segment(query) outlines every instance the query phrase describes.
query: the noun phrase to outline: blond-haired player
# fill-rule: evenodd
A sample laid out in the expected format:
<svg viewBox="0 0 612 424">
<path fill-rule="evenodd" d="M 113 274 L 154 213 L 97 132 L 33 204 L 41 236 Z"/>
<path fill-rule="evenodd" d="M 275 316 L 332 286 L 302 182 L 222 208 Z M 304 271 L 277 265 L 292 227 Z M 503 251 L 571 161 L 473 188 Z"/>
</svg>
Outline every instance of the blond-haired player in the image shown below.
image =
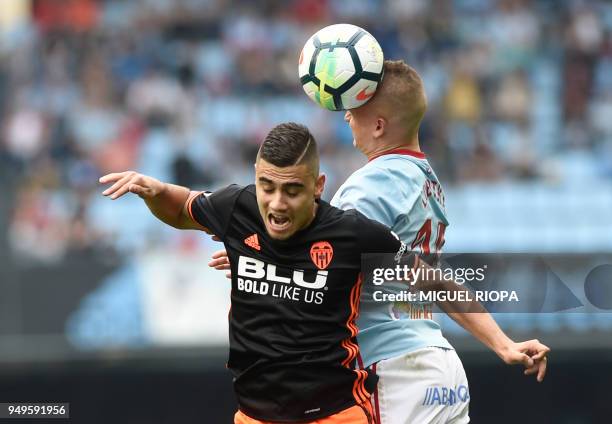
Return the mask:
<svg viewBox="0 0 612 424">
<path fill-rule="evenodd" d="M 428 107 L 422 80 L 414 69 L 402 61 L 384 61 L 384 78 L 372 99 L 363 106 L 346 112 L 345 117 L 354 135 L 354 146 L 367 156 L 368 163 L 353 173 L 339 189 L 331 203 L 341 209 L 355 209 L 389 227 L 412 249 L 426 255 L 440 253 L 444 242 L 444 232 L 449 223 L 446 216 L 443 189 L 420 146 L 418 129 Z M 379 424 L 388 424 L 468 422 L 469 391 L 467 379 L 461 361 L 432 318 L 431 305 L 379 302 L 373 301 L 372 290 L 364 289 L 358 326 L 360 330 L 358 337 L 364 367 L 371 367 L 380 378 L 373 400 Z M 506 364 L 524 364 L 527 374 L 537 373 L 538 382 L 544 378 L 548 348 L 535 339 L 517 344 L 506 336 L 488 313 L 458 313 L 449 311 L 449 315 L 499 356 Z M 375 287 L 392 293 L 397 287 L 391 284 Z"/>
</svg>

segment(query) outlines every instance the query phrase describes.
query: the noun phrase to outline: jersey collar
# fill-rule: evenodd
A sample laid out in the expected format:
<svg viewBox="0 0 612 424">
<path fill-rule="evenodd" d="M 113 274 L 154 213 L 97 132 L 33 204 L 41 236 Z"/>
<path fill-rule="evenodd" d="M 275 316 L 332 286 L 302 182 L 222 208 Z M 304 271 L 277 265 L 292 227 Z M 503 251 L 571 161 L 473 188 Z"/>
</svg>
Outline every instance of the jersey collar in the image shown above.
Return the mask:
<svg viewBox="0 0 612 424">
<path fill-rule="evenodd" d="M 396 154 L 413 156 L 422 159 L 426 159 L 426 155 L 422 152 L 414 151 L 414 150 L 398 148 L 399 149 L 394 149 L 382 152 L 376 155 L 367 161 L 369 162 L 373 161 L 373 160 L 385 155 Z"/>
</svg>

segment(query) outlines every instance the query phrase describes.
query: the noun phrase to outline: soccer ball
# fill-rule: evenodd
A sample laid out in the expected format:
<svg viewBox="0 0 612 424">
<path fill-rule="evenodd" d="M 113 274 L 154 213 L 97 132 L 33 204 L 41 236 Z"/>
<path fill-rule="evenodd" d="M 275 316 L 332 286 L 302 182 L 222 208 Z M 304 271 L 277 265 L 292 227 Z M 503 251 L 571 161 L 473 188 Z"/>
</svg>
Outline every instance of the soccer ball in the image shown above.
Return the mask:
<svg viewBox="0 0 612 424">
<path fill-rule="evenodd" d="M 335 24 L 322 29 L 309 38 L 300 54 L 298 70 L 301 83 L 305 92 L 315 103 L 329 110 L 344 110 L 356 108 L 367 102 L 374 94 L 378 84 L 382 79 L 384 58 L 382 49 L 374 37 L 362 28 L 349 24 Z"/>
</svg>

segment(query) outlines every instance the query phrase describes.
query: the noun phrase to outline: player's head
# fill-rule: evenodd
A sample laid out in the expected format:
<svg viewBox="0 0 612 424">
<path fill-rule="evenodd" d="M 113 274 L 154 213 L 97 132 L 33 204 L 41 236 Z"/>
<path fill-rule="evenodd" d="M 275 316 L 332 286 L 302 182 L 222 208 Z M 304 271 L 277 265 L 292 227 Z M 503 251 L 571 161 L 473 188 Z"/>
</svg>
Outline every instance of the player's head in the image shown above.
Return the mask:
<svg viewBox="0 0 612 424">
<path fill-rule="evenodd" d="M 267 231 L 272 238 L 284 240 L 310 224 L 316 211 L 315 200 L 320 198 L 324 187 L 325 175 L 319 175 L 319 158 L 315 139 L 305 126 L 294 123 L 283 123 L 275 127 L 268 133 L 259 150 L 255 166 L 256 174 L 256 189 L 258 206 Z"/>
<path fill-rule="evenodd" d="M 384 65 L 384 76 L 376 91 L 375 95 L 364 105 L 346 112 L 345 119 L 349 124 L 353 133 L 355 146 L 366 154 L 373 149 L 381 148 L 380 144 L 386 143 L 390 144 L 407 143 L 417 139 L 419 127 L 427 108 L 427 103 L 423 83 L 418 73 L 403 61 L 395 61 L 385 60 Z"/>
</svg>

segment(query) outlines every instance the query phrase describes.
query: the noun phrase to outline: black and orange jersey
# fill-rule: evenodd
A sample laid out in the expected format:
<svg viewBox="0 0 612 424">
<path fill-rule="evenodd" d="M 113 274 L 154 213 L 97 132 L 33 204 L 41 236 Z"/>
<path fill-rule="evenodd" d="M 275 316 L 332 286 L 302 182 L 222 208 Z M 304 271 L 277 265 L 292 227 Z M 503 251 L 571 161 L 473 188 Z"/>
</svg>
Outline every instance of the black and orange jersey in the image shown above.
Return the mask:
<svg viewBox="0 0 612 424">
<path fill-rule="evenodd" d="M 355 369 L 355 361 L 358 354 L 356 318 L 358 313 L 361 285 L 361 253 L 396 253 L 403 245 L 389 229 L 354 210 L 342 211 L 321 200 L 315 217 L 309 226 L 283 241 L 273 239 L 268 236 L 257 206 L 255 187 L 231 185 L 211 194 L 201 194 L 192 199 L 188 208 L 192 218 L 221 238 L 225 245 L 231 263 L 232 285 L 229 325 L 230 350 L 228 366 L 234 375 L 234 386 L 240 409 L 252 418 L 266 421 L 289 422 L 304 422 L 328 416 L 353 405 L 367 402 L 376 384 L 376 377 L 367 371 Z"/>
</svg>

